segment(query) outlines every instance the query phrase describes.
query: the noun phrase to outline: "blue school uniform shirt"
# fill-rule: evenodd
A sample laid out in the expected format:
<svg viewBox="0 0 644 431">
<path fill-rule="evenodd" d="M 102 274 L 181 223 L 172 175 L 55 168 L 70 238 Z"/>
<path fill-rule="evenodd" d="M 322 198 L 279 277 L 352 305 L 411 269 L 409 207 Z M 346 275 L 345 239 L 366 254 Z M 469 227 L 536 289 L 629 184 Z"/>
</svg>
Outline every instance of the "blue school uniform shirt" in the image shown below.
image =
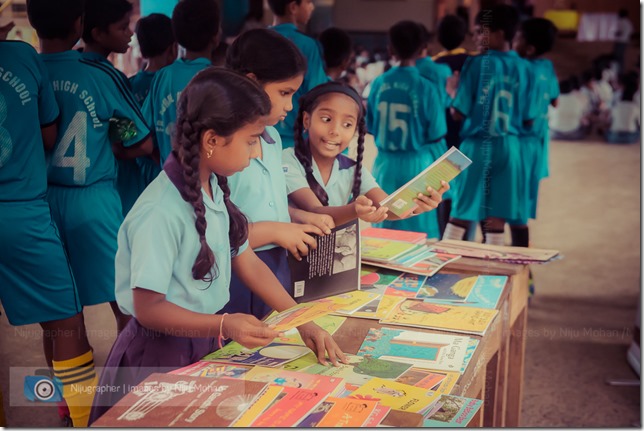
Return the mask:
<svg viewBox="0 0 644 431">
<path fill-rule="evenodd" d="M 86 186 L 102 181 L 114 181 L 117 175 L 115 159 L 112 150 L 109 134 L 110 118 L 128 119 L 132 121 L 136 132 L 131 138 L 123 141 L 125 147 L 133 146 L 145 140 L 150 133 L 131 91 L 124 75 L 113 67 L 104 57 L 71 51 L 41 55 L 48 70 L 58 105 L 61 111 L 57 141 L 49 161 L 48 172 L 48 181 L 52 184 L 67 186 Z"/>
<path fill-rule="evenodd" d="M 368 106 L 366 118 L 368 130 L 374 134 L 376 146 L 380 152 L 393 152 L 420 151 L 425 145 L 442 140 L 446 133 L 445 113 L 443 105 L 435 103 L 440 97 L 436 85 L 422 76 L 417 67 L 394 67 L 377 78 L 373 82 L 368 100 Z"/>
<path fill-rule="evenodd" d="M 328 206 L 342 206 L 348 204 L 353 197 L 351 195 L 355 170 L 356 162 L 347 156 L 341 154 L 336 157 L 333 165 L 331 174 L 327 184 L 322 181 L 322 177 L 314 158 L 312 161 L 313 175 L 316 180 L 326 192 L 328 196 Z M 305 169 L 295 155 L 294 148 L 288 148 L 283 150 L 282 157 L 283 169 L 286 176 L 286 182 L 288 194 L 292 193 L 300 189 L 310 187 L 306 179 Z M 361 172 L 361 180 L 360 195 L 364 195 L 371 190 L 379 186 L 370 172 L 363 166 Z"/>
<path fill-rule="evenodd" d="M 124 313 L 135 316 L 132 289 L 137 287 L 164 294 L 168 301 L 194 312 L 212 314 L 220 310 L 229 300 L 229 287 L 231 275 L 231 252 L 228 234 L 230 222 L 224 202 L 222 190 L 218 186 L 216 176 L 212 175 L 210 181 L 213 192 L 213 200 L 202 190 L 207 224 L 206 239 L 214 254 L 218 276 L 210 283 L 193 279 L 192 268 L 200 248 L 199 236 L 195 228 L 193 207 L 182 198 L 180 193 L 164 169 L 144 191 L 126 217 L 118 233 L 118 249 L 115 260 L 116 275 L 115 280 L 115 295 L 119 307 Z M 248 246 L 247 240 L 240 248 L 238 254 L 242 253 Z"/>
<path fill-rule="evenodd" d="M 448 107 L 451 102 L 451 99 L 446 90 L 447 80 L 452 74 L 451 68 L 447 65 L 434 62 L 431 57 L 424 57 L 416 61 L 416 67 L 420 70 L 421 76 L 425 77 L 435 84 L 441 98 L 444 104 L 444 107 Z"/>
<path fill-rule="evenodd" d="M 533 104 L 533 109 L 536 113 L 533 125 L 526 133 L 532 136 L 543 137 L 548 133 L 548 110 L 551 102 L 559 97 L 559 83 L 551 61 L 547 59 L 539 58 L 540 59 L 528 60 L 533 78 L 532 83 L 533 87 L 532 92 L 533 96 L 531 100 Z"/>
<path fill-rule="evenodd" d="M 461 73 L 459 86 L 452 106 L 466 117 L 461 130 L 461 138 L 476 137 L 519 135 L 525 121 L 534 120 L 536 114 L 533 104 L 524 102 L 531 100 L 532 76 L 528 62 L 520 57 L 515 51 L 503 52 L 489 49 L 488 52 L 467 58 Z"/>
<path fill-rule="evenodd" d="M 59 116 L 59 111 L 45 66 L 32 46 L 20 41 L 0 41 L 0 202 L 26 201 L 45 198 L 47 188 L 45 155 L 40 128 L 53 124 Z"/>
<path fill-rule="evenodd" d="M 155 75 L 142 109 L 145 119 L 155 131 L 154 135 L 160 154 L 160 163 L 162 167 L 172 149 L 172 139 L 177 117 L 177 103 L 181 93 L 193 77 L 200 71 L 210 66 L 212 61 L 203 57 L 192 60 L 181 58 L 158 71 Z"/>
<path fill-rule="evenodd" d="M 152 72 L 141 70 L 136 75 L 129 77 L 129 82 L 136 100 L 140 105 L 142 105 L 149 91 L 151 84 L 156 72 Z"/>
<path fill-rule="evenodd" d="M 274 127 L 268 126 L 259 141 L 262 148 L 262 158 L 252 159 L 249 166 L 242 171 L 228 177 L 228 182 L 231 193 L 230 198 L 246 216 L 250 223 L 267 221 L 288 223 L 292 222 L 288 210 L 288 202 L 285 175 L 282 166 L 282 146 L 280 136 Z M 256 248 L 255 251 L 267 250 L 277 247 L 276 243 L 267 245 Z"/>
<path fill-rule="evenodd" d="M 298 114 L 299 108 L 299 98 L 318 85 L 329 81 L 325 72 L 321 46 L 318 41 L 300 32 L 294 24 L 286 23 L 271 27 L 270 28 L 293 42 L 299 49 L 307 61 L 307 68 L 302 85 L 294 95 L 292 99 L 293 105 L 293 109 L 289 112 L 284 120 L 279 123 L 276 127 L 282 138 L 284 148 L 294 147 L 294 124 Z"/>
</svg>

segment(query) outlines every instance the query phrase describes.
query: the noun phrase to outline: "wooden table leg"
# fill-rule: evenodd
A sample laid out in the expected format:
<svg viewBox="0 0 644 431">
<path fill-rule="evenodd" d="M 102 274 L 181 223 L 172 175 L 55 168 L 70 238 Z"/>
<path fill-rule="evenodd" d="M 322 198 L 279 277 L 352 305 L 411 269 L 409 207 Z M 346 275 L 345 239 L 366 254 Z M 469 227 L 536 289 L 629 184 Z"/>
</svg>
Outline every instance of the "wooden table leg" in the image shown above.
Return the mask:
<svg viewBox="0 0 644 431">
<path fill-rule="evenodd" d="M 525 334 L 527 329 L 527 306 L 519 315 L 511 329 L 509 351 L 509 365 L 507 387 L 507 405 L 505 421 L 505 426 L 510 427 L 520 427 L 521 406 L 523 388 L 524 366 L 524 357 L 526 338 Z"/>
</svg>

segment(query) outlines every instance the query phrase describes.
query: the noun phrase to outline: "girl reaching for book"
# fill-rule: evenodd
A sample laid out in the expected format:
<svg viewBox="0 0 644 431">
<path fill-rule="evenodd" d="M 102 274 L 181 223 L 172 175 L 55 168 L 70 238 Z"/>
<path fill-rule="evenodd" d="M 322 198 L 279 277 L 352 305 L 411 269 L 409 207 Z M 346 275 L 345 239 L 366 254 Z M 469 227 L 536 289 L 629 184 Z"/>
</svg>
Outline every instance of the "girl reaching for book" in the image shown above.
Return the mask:
<svg viewBox="0 0 644 431">
<path fill-rule="evenodd" d="M 243 282 L 275 310 L 282 311 L 296 305 L 271 271 L 248 246 L 248 227 L 245 217 L 230 200 L 227 177 L 247 167 L 253 157 L 257 157 L 257 143 L 264 130 L 271 105 L 266 92 L 249 78 L 224 69 L 207 68 L 195 76 L 182 93 L 178 102 L 176 132 L 172 150 L 161 173 L 145 190 L 126 217 L 119 232 L 116 259 L 116 297 L 120 309 L 133 317 L 118 337 L 108 356 L 98 387 L 117 389 L 97 391 L 89 423 L 98 418 L 128 391 L 153 372 L 165 372 L 191 364 L 221 346 L 223 337 L 231 338 L 247 348 L 266 346 L 280 334 L 253 316 L 241 313 L 217 314 L 228 300 L 231 267 Z M 326 364 L 325 353 L 334 365 L 345 357 L 329 334 L 313 323 L 297 327 L 305 344 L 316 352 L 321 363 Z"/>
<path fill-rule="evenodd" d="M 362 168 L 364 148 L 365 122 L 362 101 L 357 93 L 347 85 L 335 82 L 331 82 L 317 86 L 300 99 L 300 108 L 295 127 L 295 147 L 283 150 L 283 161 L 290 201 L 303 210 L 331 215 L 338 226 L 357 217 L 367 222 L 378 223 L 388 218 L 393 220 L 395 216 L 387 214 L 388 209 L 377 204 L 388 196 L 379 186 L 369 171 Z M 434 210 L 441 201 L 443 193 L 449 189 L 449 185 L 443 181 L 440 190 L 427 189 L 427 195 L 421 194 L 413 201 L 419 206 L 410 216 Z M 357 160 L 353 160 L 342 154 L 358 131 Z M 306 132 L 309 139 L 303 138 Z"/>
</svg>

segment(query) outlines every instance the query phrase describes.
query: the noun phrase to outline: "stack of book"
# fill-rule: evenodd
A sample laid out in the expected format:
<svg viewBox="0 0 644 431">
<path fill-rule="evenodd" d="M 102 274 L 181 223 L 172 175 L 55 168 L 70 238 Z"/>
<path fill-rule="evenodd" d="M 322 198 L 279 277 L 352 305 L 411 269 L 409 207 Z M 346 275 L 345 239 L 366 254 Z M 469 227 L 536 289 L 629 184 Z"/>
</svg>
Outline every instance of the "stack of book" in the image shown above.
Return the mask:
<svg viewBox="0 0 644 431">
<path fill-rule="evenodd" d="M 546 263 L 559 258 L 559 250 L 529 248 L 525 247 L 499 246 L 487 244 L 482 244 L 468 241 L 448 240 L 443 240 L 433 244 L 432 249 L 438 252 L 453 254 L 461 256 L 479 259 L 492 260 L 509 263 L 524 264 L 539 264 Z"/>
</svg>

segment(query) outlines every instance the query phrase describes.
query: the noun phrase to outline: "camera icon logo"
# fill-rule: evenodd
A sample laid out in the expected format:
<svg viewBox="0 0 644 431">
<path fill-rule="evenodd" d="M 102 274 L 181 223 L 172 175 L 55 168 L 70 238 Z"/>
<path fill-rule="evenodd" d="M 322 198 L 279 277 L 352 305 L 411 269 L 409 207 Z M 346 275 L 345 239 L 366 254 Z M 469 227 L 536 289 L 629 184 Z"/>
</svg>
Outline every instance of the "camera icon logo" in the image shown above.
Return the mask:
<svg viewBox="0 0 644 431">
<path fill-rule="evenodd" d="M 63 400 L 62 393 L 62 388 L 58 379 L 52 379 L 48 376 L 50 370 L 37 370 L 35 375 L 24 376 L 24 395 L 29 401 L 50 402 L 58 402 Z M 47 375 L 41 375 L 46 373 Z"/>
</svg>

